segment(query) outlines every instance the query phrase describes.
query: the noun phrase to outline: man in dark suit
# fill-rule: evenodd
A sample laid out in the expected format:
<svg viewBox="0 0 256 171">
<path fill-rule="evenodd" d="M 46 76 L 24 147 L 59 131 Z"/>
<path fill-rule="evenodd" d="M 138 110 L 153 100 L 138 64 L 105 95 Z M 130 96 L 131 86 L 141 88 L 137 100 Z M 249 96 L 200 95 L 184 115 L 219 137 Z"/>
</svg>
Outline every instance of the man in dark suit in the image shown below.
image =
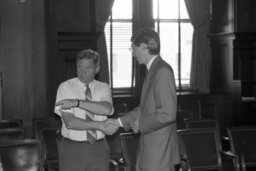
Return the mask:
<svg viewBox="0 0 256 171">
<path fill-rule="evenodd" d="M 141 132 L 140 144 L 136 166 L 136 171 L 175 171 L 175 165 L 180 164 L 180 156 L 178 142 L 176 123 L 176 117 L 177 101 L 175 81 L 173 71 L 170 65 L 165 62 L 160 56 L 160 39 L 158 34 L 152 29 L 143 29 L 138 31 L 132 36 L 131 41 L 132 42 L 131 49 L 133 56 L 137 59 L 138 63 L 146 65 L 148 72 L 142 91 L 140 103 L 138 107 L 116 120 L 112 120 L 113 123 L 117 124 L 117 122 L 126 130 L 132 128 L 134 132 Z M 110 119 L 108 123 L 111 123 Z"/>
</svg>

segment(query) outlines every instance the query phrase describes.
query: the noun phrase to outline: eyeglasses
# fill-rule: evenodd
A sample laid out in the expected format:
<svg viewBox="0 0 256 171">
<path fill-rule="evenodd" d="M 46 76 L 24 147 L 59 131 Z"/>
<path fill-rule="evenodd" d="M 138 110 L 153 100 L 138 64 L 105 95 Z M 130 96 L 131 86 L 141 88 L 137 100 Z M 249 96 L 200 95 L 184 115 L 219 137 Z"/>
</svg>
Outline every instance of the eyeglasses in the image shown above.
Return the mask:
<svg viewBox="0 0 256 171">
<path fill-rule="evenodd" d="M 132 52 L 134 51 L 132 47 L 127 48 Z"/>
</svg>

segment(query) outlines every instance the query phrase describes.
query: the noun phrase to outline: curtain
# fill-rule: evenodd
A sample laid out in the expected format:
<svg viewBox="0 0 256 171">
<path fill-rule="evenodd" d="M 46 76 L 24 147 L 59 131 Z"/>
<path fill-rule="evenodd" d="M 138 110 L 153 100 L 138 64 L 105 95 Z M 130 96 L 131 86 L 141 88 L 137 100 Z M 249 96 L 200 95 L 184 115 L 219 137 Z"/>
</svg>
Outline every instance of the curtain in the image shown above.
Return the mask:
<svg viewBox="0 0 256 171">
<path fill-rule="evenodd" d="M 137 0 L 133 1 L 134 8 L 133 9 L 133 32 L 135 32 L 140 29 L 145 28 L 154 28 L 153 11 L 153 2 L 150 0 L 140 0 L 136 1 Z M 139 65 L 135 58 L 133 58 L 133 71 L 132 80 L 136 81 L 135 82 L 132 86 L 132 94 L 135 94 L 135 96 L 140 96 L 147 70 L 145 65 Z"/>
<path fill-rule="evenodd" d="M 106 40 L 104 32 L 104 28 L 107 21 L 111 13 L 112 8 L 114 1 L 115 0 L 97 0 L 95 1 L 96 15 L 96 31 L 98 32 L 100 32 L 104 33 L 100 35 L 97 42 L 97 50 L 99 53 L 101 57 L 100 67 L 101 67 L 98 79 L 104 82 L 109 83 L 109 73 L 108 60 L 107 49 Z"/>
<path fill-rule="evenodd" d="M 210 0 L 185 0 L 185 2 L 189 16 L 191 20 L 191 22 L 194 28 L 193 40 L 192 49 L 192 59 L 191 74 L 190 85 L 191 83 L 191 88 L 199 91 L 200 92 L 209 93 L 210 65 L 210 51 L 209 40 L 208 36 L 210 28 Z"/>
</svg>

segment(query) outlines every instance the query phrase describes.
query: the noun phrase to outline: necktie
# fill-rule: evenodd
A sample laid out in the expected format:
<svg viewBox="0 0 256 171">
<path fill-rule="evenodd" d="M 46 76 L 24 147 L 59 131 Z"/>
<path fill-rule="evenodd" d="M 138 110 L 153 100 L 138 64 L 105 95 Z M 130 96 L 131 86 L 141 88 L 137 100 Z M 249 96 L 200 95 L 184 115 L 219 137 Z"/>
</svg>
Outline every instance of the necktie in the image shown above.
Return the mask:
<svg viewBox="0 0 256 171">
<path fill-rule="evenodd" d="M 91 144 L 95 142 L 97 140 L 97 136 L 96 131 L 92 130 L 88 130 L 87 133 L 87 139 Z M 85 99 L 89 101 L 92 100 L 91 89 L 90 91 L 89 85 L 86 85 L 85 98 Z M 89 121 L 94 121 L 94 115 L 88 112 L 86 112 L 86 120 Z"/>
</svg>

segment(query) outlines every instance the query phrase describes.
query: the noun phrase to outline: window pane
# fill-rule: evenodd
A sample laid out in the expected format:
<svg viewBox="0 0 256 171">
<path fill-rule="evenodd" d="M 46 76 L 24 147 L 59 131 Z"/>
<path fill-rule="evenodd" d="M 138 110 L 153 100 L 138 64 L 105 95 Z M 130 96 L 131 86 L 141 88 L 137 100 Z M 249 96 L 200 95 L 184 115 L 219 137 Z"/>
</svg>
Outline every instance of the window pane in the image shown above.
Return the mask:
<svg viewBox="0 0 256 171">
<path fill-rule="evenodd" d="M 114 3 L 113 7 L 112 8 L 112 18 L 115 19 L 132 19 L 132 0 L 115 0 Z"/>
<path fill-rule="evenodd" d="M 132 56 L 130 50 L 129 52 L 129 48 L 131 45 L 130 40 L 132 33 L 132 23 L 113 22 L 113 38 L 112 43 L 113 49 L 113 53 L 112 57 L 113 61 L 113 86 L 114 88 L 118 88 L 131 87 L 132 64 Z M 105 28 L 105 32 L 107 41 L 107 45 L 109 61 L 110 61 L 110 25 L 108 22 Z"/>
<path fill-rule="evenodd" d="M 178 23 L 172 22 L 174 23 L 160 23 L 160 28 L 161 50 L 161 56 L 165 61 L 171 65 L 173 69 L 176 82 L 176 85 L 178 85 L 178 42 L 179 44 L 178 37 Z M 193 28 L 191 24 L 189 23 L 181 23 L 181 81 L 182 85 L 185 85 L 189 86 L 190 80 L 191 63 L 192 41 Z"/>
<path fill-rule="evenodd" d="M 189 85 L 190 83 L 191 61 L 192 43 L 193 28 L 191 24 L 192 23 L 181 23 L 181 83 L 184 85 Z"/>
<path fill-rule="evenodd" d="M 180 0 L 180 9 L 181 7 L 180 11 L 180 15 L 181 19 L 189 19 L 188 13 L 187 10 L 185 3 L 185 1 L 184 0 Z"/>
<path fill-rule="evenodd" d="M 154 19 L 157 19 L 158 17 L 158 13 L 157 15 L 158 9 L 158 1 L 159 1 L 159 18 L 164 19 L 177 19 L 178 17 L 178 0 L 158 0 L 153 0 L 153 15 Z"/>
<path fill-rule="evenodd" d="M 178 30 L 177 23 L 160 23 L 160 32 L 161 50 L 161 56 L 165 61 L 171 65 L 173 69 L 176 82 L 176 85 L 178 85 L 178 62 Z"/>
</svg>

